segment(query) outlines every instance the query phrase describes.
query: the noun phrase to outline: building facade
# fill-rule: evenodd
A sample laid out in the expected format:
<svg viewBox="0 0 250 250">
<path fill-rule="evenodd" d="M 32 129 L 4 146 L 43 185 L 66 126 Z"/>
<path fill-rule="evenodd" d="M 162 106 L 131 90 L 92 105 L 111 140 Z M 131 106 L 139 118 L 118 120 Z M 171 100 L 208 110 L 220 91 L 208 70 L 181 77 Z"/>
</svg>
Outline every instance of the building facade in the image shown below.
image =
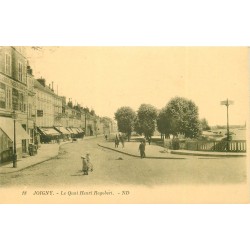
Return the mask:
<svg viewBox="0 0 250 250">
<path fill-rule="evenodd" d="M 34 87 L 34 83 L 35 79 L 32 73 L 33 73 L 31 68 L 28 64 L 27 69 L 27 97 L 28 99 L 27 104 L 28 102 L 27 109 L 27 119 L 28 129 L 28 133 L 31 139 L 30 138 L 30 143 L 35 144 L 33 143 L 37 144 L 37 141 L 35 141 L 36 137 L 36 100 L 35 95 L 36 95 Z"/>
<path fill-rule="evenodd" d="M 0 135 L 0 161 L 3 162 L 12 157 L 14 134 L 14 127 L 13 114 L 15 111 L 15 121 L 17 133 L 16 139 L 17 157 L 20 158 L 23 154 L 27 153 L 30 138 L 28 135 L 29 120 L 28 113 L 28 103 L 27 80 L 27 60 L 25 56 L 25 48 L 21 47 L 15 47 L 11 46 L 7 47 L 1 46 L 0 49 L 0 120 L 1 118 L 0 127 L 1 130 Z"/>
<path fill-rule="evenodd" d="M 113 127 L 111 123 L 107 126 L 101 118 L 87 108 L 83 108 L 78 104 L 73 105 L 72 100 L 66 103 L 66 98 L 55 93 L 53 83 L 47 85 L 45 78 L 36 79 L 27 60 L 25 47 L 9 46 L 0 46 L 0 163 L 12 160 L 16 147 L 17 158 L 20 158 L 29 153 L 31 144 L 37 146 L 41 143 L 46 143 L 55 142 L 61 139 L 82 138 L 85 136 L 95 136 L 113 132 Z"/>
<path fill-rule="evenodd" d="M 57 141 L 61 134 L 53 127 L 60 125 L 58 118 L 62 113 L 62 98 L 55 93 L 53 88 L 53 84 L 46 85 L 46 81 L 43 77 L 39 79 L 34 79 L 35 104 L 36 127 L 40 135 L 40 142 L 44 143 L 52 142 Z"/>
</svg>

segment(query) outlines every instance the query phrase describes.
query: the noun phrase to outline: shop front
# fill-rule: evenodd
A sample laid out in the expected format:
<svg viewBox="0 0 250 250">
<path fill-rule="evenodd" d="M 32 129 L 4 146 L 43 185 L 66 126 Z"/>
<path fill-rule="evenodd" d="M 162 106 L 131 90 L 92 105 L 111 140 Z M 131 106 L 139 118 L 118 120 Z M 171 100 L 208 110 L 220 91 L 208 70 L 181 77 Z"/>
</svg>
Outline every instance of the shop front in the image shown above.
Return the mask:
<svg viewBox="0 0 250 250">
<path fill-rule="evenodd" d="M 61 139 L 64 141 L 70 140 L 71 138 L 71 132 L 70 132 L 65 128 L 61 126 L 55 126 L 57 127 L 53 127 L 61 134 Z"/>
<path fill-rule="evenodd" d="M 51 127 L 47 128 L 43 127 L 37 127 L 37 129 L 40 135 L 40 139 L 41 143 L 54 143 L 59 142 L 61 134 L 58 131 Z"/>
<path fill-rule="evenodd" d="M 78 134 L 78 138 L 83 138 L 84 136 L 84 130 L 81 128 L 77 128 Z"/>
<path fill-rule="evenodd" d="M 71 133 L 71 138 L 74 139 L 78 138 L 78 132 L 76 128 L 73 128 L 71 127 L 66 129 Z"/>
<path fill-rule="evenodd" d="M 15 134 L 14 131 L 14 120 L 11 118 L 4 117 L 0 117 L 0 163 L 11 161 L 13 156 L 14 144 L 14 140 L 16 140 L 16 147 L 17 157 L 18 159 L 22 157 L 27 151 L 27 146 L 29 142 L 30 137 L 27 132 L 23 129 L 22 125 L 17 120 L 15 123 Z"/>
</svg>

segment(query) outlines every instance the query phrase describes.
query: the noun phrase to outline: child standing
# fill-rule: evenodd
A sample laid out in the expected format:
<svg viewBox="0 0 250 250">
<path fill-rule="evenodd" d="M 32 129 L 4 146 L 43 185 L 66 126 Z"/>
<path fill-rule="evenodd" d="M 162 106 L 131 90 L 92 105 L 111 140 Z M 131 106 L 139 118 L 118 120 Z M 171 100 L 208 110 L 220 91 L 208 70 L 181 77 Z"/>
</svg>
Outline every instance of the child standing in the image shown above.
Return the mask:
<svg viewBox="0 0 250 250">
<path fill-rule="evenodd" d="M 86 160 L 88 167 L 88 168 L 92 173 L 93 169 L 93 166 L 90 160 L 90 155 L 88 152 L 86 155 Z"/>
<path fill-rule="evenodd" d="M 86 158 L 84 156 L 80 157 L 82 158 L 82 167 L 83 175 L 88 175 L 88 166 Z"/>
</svg>

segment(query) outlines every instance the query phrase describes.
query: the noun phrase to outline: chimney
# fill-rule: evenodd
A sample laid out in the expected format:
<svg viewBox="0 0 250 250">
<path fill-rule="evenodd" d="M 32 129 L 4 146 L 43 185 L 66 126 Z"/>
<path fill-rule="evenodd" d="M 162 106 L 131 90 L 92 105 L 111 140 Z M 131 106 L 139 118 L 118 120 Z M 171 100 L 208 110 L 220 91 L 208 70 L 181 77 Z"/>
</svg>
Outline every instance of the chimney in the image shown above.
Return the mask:
<svg viewBox="0 0 250 250">
<path fill-rule="evenodd" d="M 45 79 L 41 77 L 42 78 L 38 79 L 37 80 L 41 85 L 45 87 L 45 83 L 46 83 Z"/>
<path fill-rule="evenodd" d="M 52 90 L 54 93 L 53 84 L 53 80 L 52 83 Z"/>
<path fill-rule="evenodd" d="M 27 73 L 31 75 L 32 75 L 33 72 L 30 66 L 28 64 L 27 67 Z"/>
</svg>

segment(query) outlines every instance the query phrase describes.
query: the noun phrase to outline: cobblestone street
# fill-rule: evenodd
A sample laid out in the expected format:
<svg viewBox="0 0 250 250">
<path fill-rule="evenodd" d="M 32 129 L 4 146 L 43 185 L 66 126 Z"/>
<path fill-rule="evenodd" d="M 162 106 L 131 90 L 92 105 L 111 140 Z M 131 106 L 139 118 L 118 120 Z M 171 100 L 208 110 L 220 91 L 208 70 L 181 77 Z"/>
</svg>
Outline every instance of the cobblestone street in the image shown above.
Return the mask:
<svg viewBox="0 0 250 250">
<path fill-rule="evenodd" d="M 213 184 L 217 185 L 224 184 L 237 184 L 246 182 L 246 157 L 228 158 L 223 157 L 209 158 L 194 156 L 185 156 L 185 159 L 140 159 L 104 148 L 98 146 L 97 143 L 102 143 L 104 138 L 94 138 L 90 140 L 85 140 L 74 143 L 69 143 L 61 146 L 58 158 L 56 158 L 18 172 L 0 175 L 1 187 L 19 186 L 26 187 L 34 186 L 47 187 L 79 185 L 81 186 L 110 185 L 135 185 L 153 187 L 160 185 L 168 185 Z M 81 171 L 81 160 L 80 156 L 86 154 L 87 151 L 91 154 L 91 160 L 94 166 L 94 171 L 90 172 L 88 176 L 84 176 Z M 147 145 L 148 154 L 150 155 L 150 148 L 152 148 L 152 152 L 156 150 L 152 144 L 149 148 Z M 129 143 L 124 145 L 129 148 Z M 136 150 L 135 154 L 139 155 Z M 133 148 L 137 149 L 137 145 Z"/>
</svg>

